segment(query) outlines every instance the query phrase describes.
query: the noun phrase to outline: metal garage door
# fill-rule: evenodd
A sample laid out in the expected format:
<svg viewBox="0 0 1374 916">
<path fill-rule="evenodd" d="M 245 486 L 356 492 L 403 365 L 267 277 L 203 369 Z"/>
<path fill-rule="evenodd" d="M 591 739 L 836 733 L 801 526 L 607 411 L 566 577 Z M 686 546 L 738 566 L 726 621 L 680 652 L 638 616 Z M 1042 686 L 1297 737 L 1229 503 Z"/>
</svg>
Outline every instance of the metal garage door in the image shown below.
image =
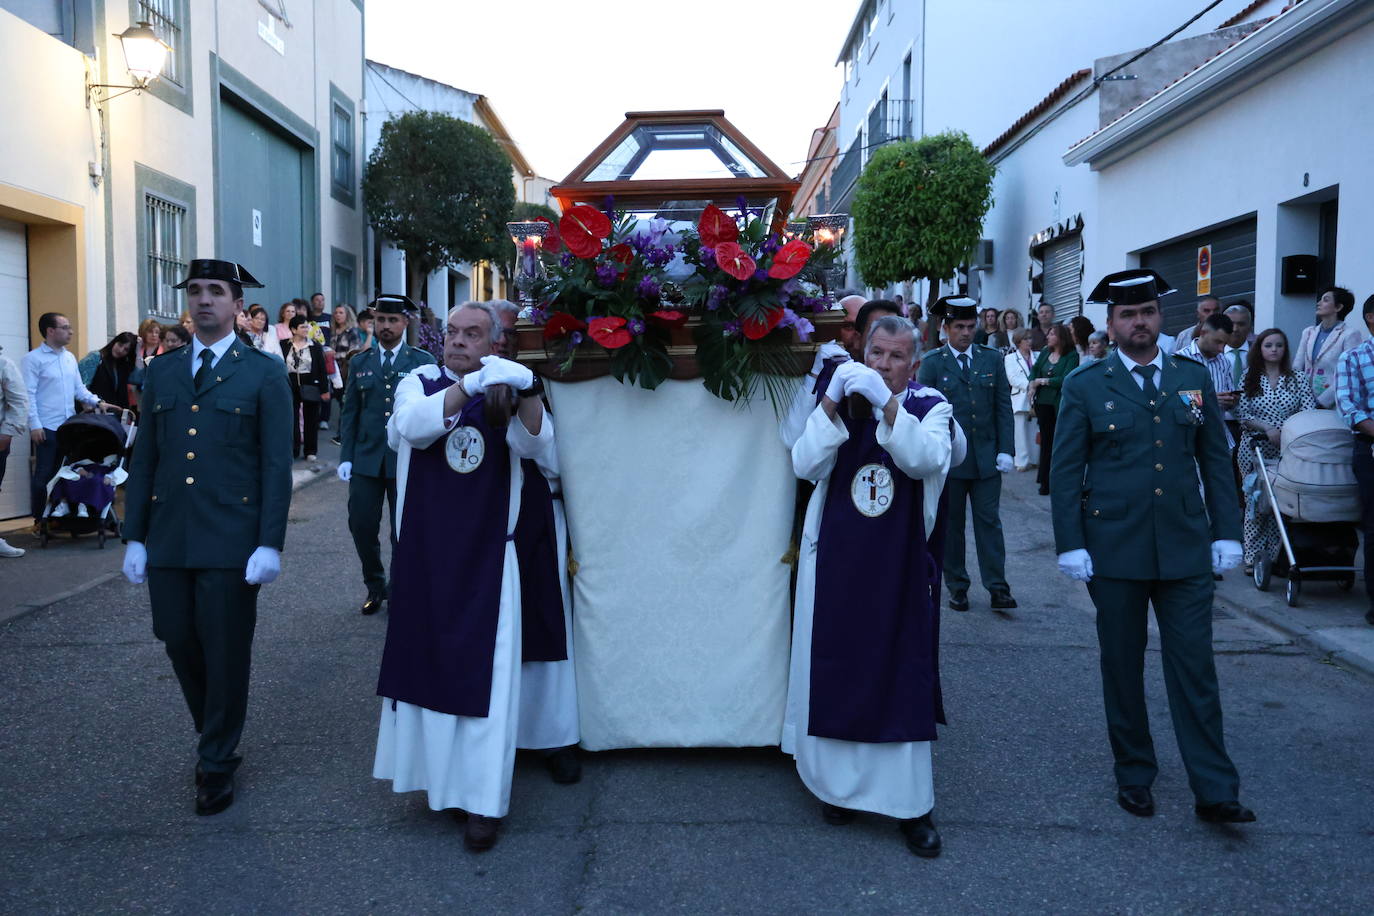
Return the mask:
<svg viewBox="0 0 1374 916">
<path fill-rule="evenodd" d="M 1141 266 L 1158 271 L 1179 293 L 1163 299 L 1163 332 L 1172 336 L 1196 323 L 1196 277 L 1198 249 L 1210 244 L 1212 257 L 1211 294 L 1219 298 L 1224 306 L 1237 299 L 1245 299 L 1253 304 L 1255 296 L 1256 238 L 1256 221 L 1254 217 L 1141 253 Z"/>
<path fill-rule="evenodd" d="M 26 227 L 22 224 L 0 218 L 0 345 L 3 349 L 3 356 L 11 361 L 22 372 L 23 357 L 30 348 Z M 0 487 L 0 519 L 28 515 L 29 438 L 13 437 L 4 480 Z"/>
<path fill-rule="evenodd" d="M 1081 235 L 1075 234 L 1069 238 L 1047 245 L 1042 254 L 1044 267 L 1042 302 L 1052 304 L 1056 323 L 1065 323 L 1082 312 L 1081 282 L 1082 266 L 1082 248 Z"/>
<path fill-rule="evenodd" d="M 305 251 L 303 209 L 305 183 L 314 179 L 311 154 L 264 122 L 225 99 L 220 102 L 220 152 L 219 253 L 215 256 L 242 263 L 266 288 L 245 291 L 246 303 L 261 302 L 275 321 L 279 304 L 296 297 L 307 298 L 316 290 L 305 288 L 316 271 L 308 270 L 303 258 Z"/>
</svg>

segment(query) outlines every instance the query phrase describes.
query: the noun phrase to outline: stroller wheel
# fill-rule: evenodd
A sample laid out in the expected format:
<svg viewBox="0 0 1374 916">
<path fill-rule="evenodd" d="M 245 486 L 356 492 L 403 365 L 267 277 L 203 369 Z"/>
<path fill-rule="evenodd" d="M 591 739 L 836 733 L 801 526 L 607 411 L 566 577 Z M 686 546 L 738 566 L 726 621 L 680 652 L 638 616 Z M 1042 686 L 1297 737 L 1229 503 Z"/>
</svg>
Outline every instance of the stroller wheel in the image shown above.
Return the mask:
<svg viewBox="0 0 1374 916">
<path fill-rule="evenodd" d="M 1289 607 L 1296 607 L 1301 593 L 1301 580 L 1296 570 L 1291 570 L 1288 579 L 1286 593 L 1286 601 Z"/>
<path fill-rule="evenodd" d="M 1253 580 L 1257 589 L 1261 591 L 1267 591 L 1270 584 L 1272 569 L 1272 565 L 1268 558 L 1259 556 L 1253 566 Z"/>
<path fill-rule="evenodd" d="M 1353 587 L 1355 583 L 1355 574 L 1351 574 L 1342 578 L 1338 582 L 1338 588 L 1343 591 L 1350 591 Z"/>
</svg>

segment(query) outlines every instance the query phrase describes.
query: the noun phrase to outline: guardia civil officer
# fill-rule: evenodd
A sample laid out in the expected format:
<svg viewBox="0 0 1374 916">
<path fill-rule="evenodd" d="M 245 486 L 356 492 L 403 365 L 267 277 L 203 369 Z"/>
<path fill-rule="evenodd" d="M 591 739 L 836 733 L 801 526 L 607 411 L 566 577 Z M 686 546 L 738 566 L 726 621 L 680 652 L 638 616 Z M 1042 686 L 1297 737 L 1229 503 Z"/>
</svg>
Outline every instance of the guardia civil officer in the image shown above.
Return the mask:
<svg viewBox="0 0 1374 916">
<path fill-rule="evenodd" d="M 349 365 L 349 377 L 340 418 L 340 462 L 337 476 L 349 484 L 348 511 L 349 526 L 361 564 L 367 595 L 360 612 L 368 616 L 380 610 L 388 592 L 386 569 L 382 562 L 379 540 L 383 502 L 388 506 L 392 546 L 396 547 L 395 518 L 397 491 L 397 453 L 388 446 L 386 428 L 393 409 L 396 386 L 401 378 L 420 366 L 436 363 L 432 354 L 404 343 L 410 315 L 420 310 L 407 296 L 386 294 L 373 301 L 375 345 L 353 357 Z"/>
<path fill-rule="evenodd" d="M 965 459 L 950 469 L 948 482 L 949 520 L 945 544 L 944 569 L 950 609 L 967 612 L 970 581 L 965 558 L 965 505 L 971 506 L 975 543 L 981 581 L 989 593 L 992 609 L 1017 608 L 1005 576 L 1005 545 L 1000 517 L 1001 474 L 1013 470 L 1014 437 L 1009 385 L 1001 352 L 973 342 L 977 321 L 977 301 L 964 296 L 943 297 L 932 308 L 932 315 L 943 320 L 947 343 L 925 356 L 915 377 L 922 385 L 939 390 L 953 407 L 954 416 L 969 443 Z"/>
<path fill-rule="evenodd" d="M 1086 584 L 1096 609 L 1106 715 L 1121 808 L 1142 818 L 1154 814 L 1151 786 L 1158 771 L 1147 716 L 1143 677 L 1148 605 L 1153 604 L 1159 629 L 1165 680 L 1175 734 L 1195 798 L 1195 814 L 1205 821 L 1237 823 L 1256 820 L 1253 813 L 1238 802 L 1239 776 L 1224 747 L 1221 706 L 1212 650 L 1213 573 L 1239 565 L 1241 524 L 1224 424 L 1207 367 L 1188 358 L 1164 355 L 1157 343 L 1161 320 L 1158 298 L 1174 292 L 1157 272 L 1137 269 L 1110 274 L 1094 289 L 1088 302 L 1104 304 L 1118 349 L 1106 357 L 1074 371 L 1064 382 L 1053 451 L 1051 486 L 1055 540 L 1060 571 Z"/>
<path fill-rule="evenodd" d="M 279 574 L 291 493 L 291 397 L 283 363 L 242 342 L 235 334 L 236 317 L 243 307 L 242 288 L 262 286 L 242 266 L 226 261 L 197 259 L 180 285 L 196 330 L 192 343 L 152 362 L 147 369 L 141 401 L 142 417 L 134 446 L 126 494 L 124 575 L 135 585 L 147 581 L 155 635 L 163 641 L 200 737 L 195 777 L 195 813 L 214 815 L 233 803 L 233 774 L 242 760 L 236 751 L 244 725 L 258 591 Z"/>
</svg>

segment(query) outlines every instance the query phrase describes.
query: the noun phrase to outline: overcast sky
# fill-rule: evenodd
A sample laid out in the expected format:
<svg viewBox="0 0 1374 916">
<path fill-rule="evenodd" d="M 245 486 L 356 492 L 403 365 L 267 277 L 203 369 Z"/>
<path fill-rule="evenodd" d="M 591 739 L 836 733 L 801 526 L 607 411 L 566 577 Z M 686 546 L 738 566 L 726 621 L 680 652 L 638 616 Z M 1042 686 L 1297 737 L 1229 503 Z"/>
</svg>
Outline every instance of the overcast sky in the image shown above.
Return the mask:
<svg viewBox="0 0 1374 916">
<path fill-rule="evenodd" d="M 366 53 L 369 58 L 486 96 L 537 173 L 559 181 L 632 110 L 723 108 L 728 118 L 789 174 L 799 173 L 813 129 L 824 125 L 839 97 L 843 74 L 833 65 L 858 4 L 857 0 L 689 0 L 375 0 L 366 4 Z"/>
</svg>

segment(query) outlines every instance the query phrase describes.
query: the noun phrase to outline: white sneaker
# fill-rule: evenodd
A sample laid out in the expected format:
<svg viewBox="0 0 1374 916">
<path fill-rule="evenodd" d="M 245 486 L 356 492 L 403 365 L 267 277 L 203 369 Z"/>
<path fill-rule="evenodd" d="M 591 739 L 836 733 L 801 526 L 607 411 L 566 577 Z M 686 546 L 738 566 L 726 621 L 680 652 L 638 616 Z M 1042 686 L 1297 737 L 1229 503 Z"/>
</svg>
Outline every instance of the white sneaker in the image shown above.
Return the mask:
<svg viewBox="0 0 1374 916">
<path fill-rule="evenodd" d="M 10 546 L 4 539 L 0 539 L 0 557 L 5 558 L 16 558 L 21 557 L 25 554 L 25 550 Z"/>
<path fill-rule="evenodd" d="M 64 502 L 55 507 L 50 513 L 48 517 L 55 518 L 59 518 L 64 517 L 70 514 L 70 507 Z"/>
<path fill-rule="evenodd" d="M 89 512 L 88 507 L 84 504 L 79 504 L 77 510 L 77 518 L 89 518 Z"/>
</svg>

